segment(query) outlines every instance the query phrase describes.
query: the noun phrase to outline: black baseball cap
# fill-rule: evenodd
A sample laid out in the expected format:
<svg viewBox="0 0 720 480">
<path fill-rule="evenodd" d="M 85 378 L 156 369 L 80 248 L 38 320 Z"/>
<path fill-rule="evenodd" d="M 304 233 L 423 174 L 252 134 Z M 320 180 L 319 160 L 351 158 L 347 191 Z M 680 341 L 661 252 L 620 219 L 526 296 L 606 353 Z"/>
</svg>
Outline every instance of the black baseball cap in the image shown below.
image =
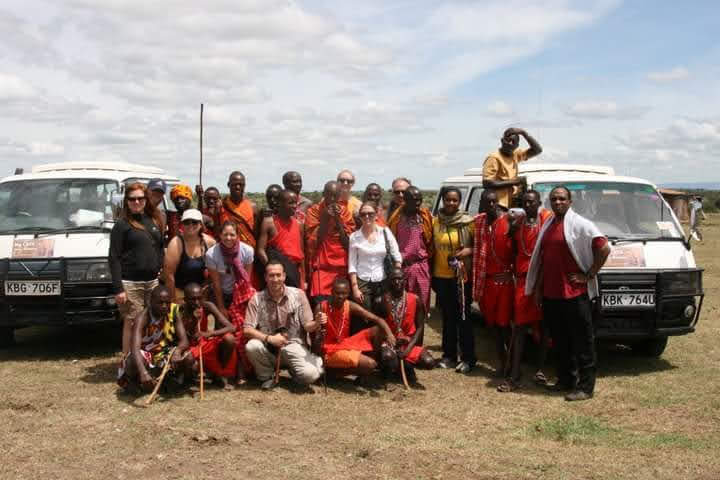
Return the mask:
<svg viewBox="0 0 720 480">
<path fill-rule="evenodd" d="M 163 192 L 165 194 L 167 190 L 167 186 L 165 181 L 159 178 L 154 178 L 149 180 L 147 187 L 149 191 L 154 191 L 158 190 Z"/>
</svg>

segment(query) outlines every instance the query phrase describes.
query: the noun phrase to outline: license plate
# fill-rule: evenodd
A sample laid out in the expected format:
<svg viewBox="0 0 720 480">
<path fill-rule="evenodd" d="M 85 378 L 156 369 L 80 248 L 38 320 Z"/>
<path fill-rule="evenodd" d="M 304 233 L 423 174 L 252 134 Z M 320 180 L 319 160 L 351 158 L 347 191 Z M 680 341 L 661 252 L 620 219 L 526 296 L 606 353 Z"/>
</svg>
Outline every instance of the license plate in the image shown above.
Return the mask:
<svg viewBox="0 0 720 480">
<path fill-rule="evenodd" d="M 602 306 L 605 308 L 633 308 L 654 307 L 655 303 L 655 293 L 602 293 Z"/>
<path fill-rule="evenodd" d="M 61 283 L 59 280 L 43 281 L 36 281 L 5 281 L 5 295 L 10 296 L 56 296 L 61 294 Z"/>
</svg>

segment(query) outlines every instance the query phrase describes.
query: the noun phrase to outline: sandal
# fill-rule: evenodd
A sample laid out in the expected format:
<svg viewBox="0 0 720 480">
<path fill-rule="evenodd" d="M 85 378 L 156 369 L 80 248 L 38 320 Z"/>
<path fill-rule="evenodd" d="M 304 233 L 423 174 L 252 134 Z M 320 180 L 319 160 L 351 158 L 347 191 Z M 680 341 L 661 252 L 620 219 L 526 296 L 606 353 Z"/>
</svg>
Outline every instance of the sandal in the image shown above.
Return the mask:
<svg viewBox="0 0 720 480">
<path fill-rule="evenodd" d="M 547 385 L 547 383 L 548 379 L 542 371 L 538 370 L 535 375 L 534 378 L 535 383 L 541 385 Z"/>
<path fill-rule="evenodd" d="M 507 380 L 497 387 L 497 391 L 503 393 L 511 392 L 516 390 L 519 389 L 520 385 L 514 381 L 509 379 L 507 379 Z"/>
</svg>

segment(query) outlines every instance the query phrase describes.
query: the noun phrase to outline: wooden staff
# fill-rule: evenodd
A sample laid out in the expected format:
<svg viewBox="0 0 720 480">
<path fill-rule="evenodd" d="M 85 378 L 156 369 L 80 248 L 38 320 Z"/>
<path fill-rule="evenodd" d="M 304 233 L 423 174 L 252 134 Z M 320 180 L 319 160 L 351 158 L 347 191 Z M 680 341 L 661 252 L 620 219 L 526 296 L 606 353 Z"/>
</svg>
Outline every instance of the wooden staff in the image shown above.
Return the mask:
<svg viewBox="0 0 720 480">
<path fill-rule="evenodd" d="M 199 178 L 199 185 L 202 185 L 203 158 L 203 114 L 204 106 L 201 102 L 200 111 L 200 155 Z"/>
<path fill-rule="evenodd" d="M 405 362 L 403 358 L 399 359 L 401 372 L 401 375 L 404 386 L 406 390 L 409 390 L 410 388 L 407 378 L 405 368 Z"/>
<path fill-rule="evenodd" d="M 164 366 L 153 390 L 149 398 L 146 400 L 145 405 L 148 406 L 151 404 L 157 394 L 162 383 L 166 375 L 169 370 L 172 358 L 177 348 L 177 345 L 171 349 L 169 354 L 168 359 Z"/>
<path fill-rule="evenodd" d="M 279 382 L 280 369 L 281 361 L 281 349 L 283 348 L 279 348 L 276 357 L 274 379 L 273 381 L 276 386 Z"/>
</svg>

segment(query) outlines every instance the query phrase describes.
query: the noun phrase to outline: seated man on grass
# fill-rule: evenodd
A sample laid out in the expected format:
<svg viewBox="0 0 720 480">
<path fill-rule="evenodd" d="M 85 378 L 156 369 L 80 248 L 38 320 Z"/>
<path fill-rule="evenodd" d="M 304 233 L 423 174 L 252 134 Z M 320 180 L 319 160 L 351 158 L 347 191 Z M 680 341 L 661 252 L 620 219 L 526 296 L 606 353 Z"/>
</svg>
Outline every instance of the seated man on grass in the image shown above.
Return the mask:
<svg viewBox="0 0 720 480">
<path fill-rule="evenodd" d="M 183 373 L 192 369 L 192 356 L 184 356 L 183 353 L 189 346 L 183 323 L 175 321 L 169 314 L 173 305 L 170 300 L 170 293 L 166 286 L 159 285 L 151 292 L 150 307 L 145 309 L 134 321 L 131 343 L 131 350 L 123 360 L 119 373 L 118 384 L 129 391 L 136 392 L 139 386 L 145 392 L 151 392 L 156 384 L 157 378 L 167 362 L 171 362 L 171 370 L 178 378 L 177 383 L 182 383 Z M 171 357 L 170 352 L 177 347 Z"/>
</svg>

